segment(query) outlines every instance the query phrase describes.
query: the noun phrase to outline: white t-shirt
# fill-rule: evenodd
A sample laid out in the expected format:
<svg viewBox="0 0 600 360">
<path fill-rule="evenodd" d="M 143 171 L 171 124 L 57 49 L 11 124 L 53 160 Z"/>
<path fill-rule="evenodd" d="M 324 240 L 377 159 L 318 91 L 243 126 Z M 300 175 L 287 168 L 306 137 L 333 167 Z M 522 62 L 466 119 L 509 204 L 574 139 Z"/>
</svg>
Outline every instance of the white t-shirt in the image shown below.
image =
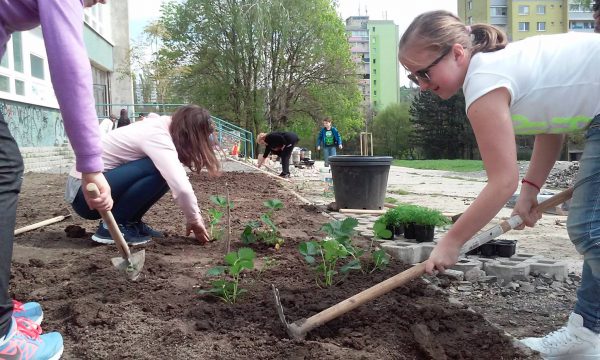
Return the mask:
<svg viewBox="0 0 600 360">
<path fill-rule="evenodd" d="M 510 108 L 515 134 L 569 133 L 584 129 L 595 115 L 600 114 L 600 35 L 591 33 L 568 33 L 564 34 L 535 36 L 509 44 L 505 49 L 488 53 L 477 53 L 471 60 L 463 87 L 467 110 L 473 102 L 490 91 L 503 87 L 507 89 L 511 96 Z"/>
</svg>

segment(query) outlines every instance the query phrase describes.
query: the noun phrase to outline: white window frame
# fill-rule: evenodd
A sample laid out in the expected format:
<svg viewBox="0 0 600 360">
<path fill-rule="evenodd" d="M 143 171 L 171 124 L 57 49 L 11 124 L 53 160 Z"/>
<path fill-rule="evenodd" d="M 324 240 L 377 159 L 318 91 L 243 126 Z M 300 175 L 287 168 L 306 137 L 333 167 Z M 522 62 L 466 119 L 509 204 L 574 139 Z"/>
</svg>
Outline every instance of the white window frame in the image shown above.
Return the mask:
<svg viewBox="0 0 600 360">
<path fill-rule="evenodd" d="M 501 16 L 507 16 L 508 12 L 507 6 L 491 6 L 490 9 L 490 16 L 498 17 Z M 504 10 L 504 14 L 499 14 L 498 15 L 497 10 L 502 9 Z"/>
<path fill-rule="evenodd" d="M 536 27 L 538 32 L 545 32 L 546 30 L 546 22 L 537 22 L 537 27 Z"/>
<path fill-rule="evenodd" d="M 546 5 L 537 5 L 536 8 L 536 14 L 541 15 L 545 15 L 546 13 Z"/>
<path fill-rule="evenodd" d="M 529 22 L 519 22 L 518 25 L 518 31 L 521 32 L 525 32 L 529 31 L 530 27 L 529 24 L 530 26 Z M 523 28 L 522 26 L 523 24 Z"/>
<path fill-rule="evenodd" d="M 519 5 L 518 8 L 518 15 L 529 15 L 529 5 Z"/>
</svg>

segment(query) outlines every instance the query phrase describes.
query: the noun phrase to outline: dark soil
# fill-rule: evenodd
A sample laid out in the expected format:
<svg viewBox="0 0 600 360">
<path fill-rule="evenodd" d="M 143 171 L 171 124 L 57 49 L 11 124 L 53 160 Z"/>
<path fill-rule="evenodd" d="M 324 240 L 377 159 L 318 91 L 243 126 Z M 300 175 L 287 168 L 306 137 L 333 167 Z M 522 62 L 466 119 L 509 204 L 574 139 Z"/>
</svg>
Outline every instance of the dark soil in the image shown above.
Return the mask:
<svg viewBox="0 0 600 360">
<path fill-rule="evenodd" d="M 305 340 L 290 340 L 278 318 L 274 305 L 271 284 L 279 288 L 286 314 L 291 321 L 311 316 L 403 270 L 402 264 L 394 263 L 385 271 L 368 274 L 355 273 L 334 287 L 325 289 L 316 286 L 313 274 L 297 251 L 299 242 L 321 238 L 320 226 L 329 220 L 314 207 L 302 206 L 297 199 L 273 180 L 263 175 L 243 173 L 227 173 L 215 180 L 203 175 L 191 177 L 203 209 L 211 207 L 209 195 L 224 194 L 227 182 L 230 198 L 235 204 L 232 214 L 232 249 L 240 248 L 239 236 L 246 222 L 257 219 L 265 210 L 263 201 L 274 198 L 282 200 L 286 208 L 275 214 L 275 223 L 281 228 L 285 242 L 279 251 L 263 246 L 255 247 L 258 270 L 264 267 L 266 257 L 275 260 L 275 265 L 263 271 L 255 270 L 247 273 L 240 285 L 249 291 L 233 306 L 216 298 L 197 294 L 198 288 L 207 288 L 212 279 L 204 274 L 210 268 L 223 263 L 227 241 L 221 240 L 201 247 L 193 238 L 184 236 L 185 228 L 184 218 L 169 194 L 146 215 L 145 222 L 166 233 L 166 238 L 155 240 L 145 247 L 146 261 L 142 281 L 130 282 L 111 265 L 110 258 L 119 256 L 116 247 L 93 244 L 89 236 L 96 230 L 97 222 L 83 220 L 75 215 L 67 220 L 19 235 L 15 242 L 11 293 L 16 299 L 40 301 L 45 309 L 44 331 L 60 331 L 65 339 L 64 359 L 521 359 L 532 358 L 513 346 L 510 338 L 479 315 L 458 303 L 450 302 L 447 295 L 418 279 L 310 332 Z M 18 211 L 17 228 L 65 213 L 68 208 L 63 202 L 64 176 L 44 174 L 26 174 Z"/>
</svg>

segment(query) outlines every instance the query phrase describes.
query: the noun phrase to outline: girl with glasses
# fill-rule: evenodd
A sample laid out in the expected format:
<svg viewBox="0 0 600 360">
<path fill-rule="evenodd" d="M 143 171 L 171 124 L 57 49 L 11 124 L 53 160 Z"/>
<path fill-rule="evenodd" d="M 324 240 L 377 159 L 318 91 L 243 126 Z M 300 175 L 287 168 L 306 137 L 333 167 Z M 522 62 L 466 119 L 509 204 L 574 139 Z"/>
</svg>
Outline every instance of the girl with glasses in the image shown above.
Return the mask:
<svg viewBox="0 0 600 360">
<path fill-rule="evenodd" d="M 584 258 L 582 281 L 577 294 L 577 303 L 565 327 L 542 338 L 528 338 L 521 341 L 547 358 L 558 359 L 600 359 L 600 205 L 600 100 L 600 74 L 597 70 L 597 63 L 600 58 L 600 36 L 587 33 L 572 33 L 532 37 L 508 44 L 505 33 L 493 26 L 482 24 L 467 26 L 456 16 L 446 11 L 432 11 L 416 17 L 402 37 L 399 46 L 399 61 L 411 73 L 409 77 L 423 90 L 429 90 L 446 100 L 462 89 L 465 96 L 466 112 L 475 134 L 488 177 L 488 183 L 474 202 L 439 242 L 427 261 L 426 272 L 443 271 L 456 263 L 463 244 L 491 221 L 518 188 L 519 178 L 516 151 L 515 134 L 536 135 L 530 166 L 521 187 L 514 213 L 520 215 L 526 226 L 532 226 L 542 217 L 534 208 L 537 204 L 537 196 L 560 153 L 566 132 L 586 131 L 586 143 L 571 203 L 567 225 L 570 238 Z"/>
</svg>

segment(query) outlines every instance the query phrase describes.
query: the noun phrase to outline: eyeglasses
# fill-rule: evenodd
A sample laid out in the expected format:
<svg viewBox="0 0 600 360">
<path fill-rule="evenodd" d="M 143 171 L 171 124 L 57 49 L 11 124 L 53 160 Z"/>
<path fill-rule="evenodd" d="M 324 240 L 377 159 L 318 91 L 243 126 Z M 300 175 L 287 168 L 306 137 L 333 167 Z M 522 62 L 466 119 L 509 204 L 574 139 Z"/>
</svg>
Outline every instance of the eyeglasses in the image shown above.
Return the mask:
<svg viewBox="0 0 600 360">
<path fill-rule="evenodd" d="M 422 69 L 409 74 L 407 77 L 418 86 L 420 85 L 420 80 L 428 83 L 432 81 L 428 73 L 431 69 L 435 66 L 450 52 L 452 48 L 448 47 L 447 49 L 443 51 L 441 55 L 437 58 L 428 66 Z"/>
</svg>

